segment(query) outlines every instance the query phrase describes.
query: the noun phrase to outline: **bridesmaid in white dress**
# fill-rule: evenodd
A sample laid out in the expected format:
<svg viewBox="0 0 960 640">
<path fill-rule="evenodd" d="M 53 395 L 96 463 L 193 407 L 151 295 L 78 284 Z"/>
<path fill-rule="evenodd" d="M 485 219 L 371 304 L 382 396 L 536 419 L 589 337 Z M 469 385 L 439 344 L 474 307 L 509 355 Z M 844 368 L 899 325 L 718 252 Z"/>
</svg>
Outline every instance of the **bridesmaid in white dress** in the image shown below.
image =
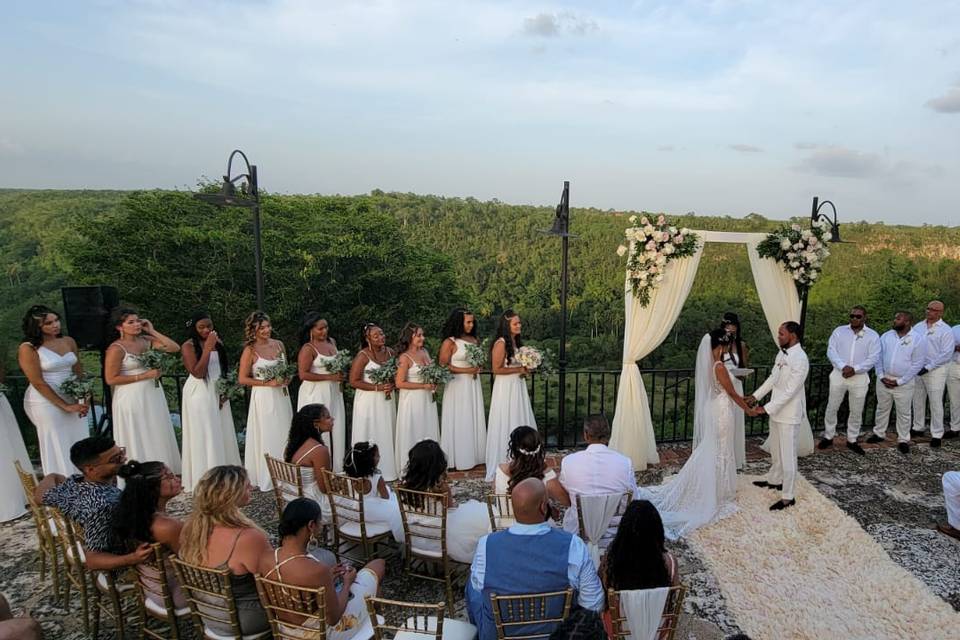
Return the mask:
<svg viewBox="0 0 960 640">
<path fill-rule="evenodd" d="M 197 312 L 187 323 L 189 338 L 181 347 L 181 354 L 185 368 L 190 374 L 183 386 L 181 411 L 183 462 L 182 486 L 187 491 L 192 491 L 195 484 L 210 468 L 223 465 L 240 466 L 240 454 L 229 400 L 220 396 L 216 383 L 229 369 L 229 361 L 226 349 L 219 337 L 207 312 Z"/>
<path fill-rule="evenodd" d="M 400 390 L 396 426 L 396 447 L 397 469 L 403 468 L 410 450 L 415 444 L 423 440 L 439 441 L 439 424 L 436 399 L 436 385 L 425 382 L 420 375 L 421 368 L 433 362 L 424 346 L 424 335 L 422 327 L 408 322 L 403 328 L 397 350 L 399 354 L 395 385 Z"/>
<path fill-rule="evenodd" d="M 15 416 L 6 396 L 0 393 L 0 522 L 4 522 L 17 518 L 26 513 L 24 496 L 14 463 L 19 462 L 24 470 L 33 473 L 33 466 L 30 460 Z M 0 381 L 3 380 L 2 364 L 0 364 Z"/>
<path fill-rule="evenodd" d="M 334 431 L 323 434 L 324 443 L 330 450 L 334 470 L 338 472 L 342 471 L 346 440 L 346 415 L 341 384 L 345 379 L 342 373 L 331 373 L 327 368 L 338 351 L 336 342 L 329 334 L 328 322 L 319 313 L 309 312 L 305 318 L 300 333 L 301 346 L 298 358 L 298 376 L 301 382 L 298 394 L 298 409 L 310 404 L 323 404 L 334 419 Z"/>
<path fill-rule="evenodd" d="M 174 474 L 181 473 L 181 460 L 163 386 L 156 383 L 161 375 L 160 370 L 144 368 L 137 357 L 150 347 L 175 354 L 180 348 L 176 342 L 157 331 L 149 320 L 140 318 L 137 311 L 131 308 L 121 307 L 114 311 L 111 322 L 121 336 L 106 351 L 104 370 L 106 381 L 113 389 L 111 418 L 115 443 L 126 448 L 127 458 L 138 460 L 163 461 Z"/>
<path fill-rule="evenodd" d="M 285 462 L 301 466 L 300 473 L 303 484 L 304 495 L 314 500 L 320 505 L 324 521 L 332 522 L 331 509 L 323 470 L 331 470 L 331 454 L 328 448 L 323 442 L 323 435 L 329 436 L 329 431 L 335 427 L 335 419 L 327 408 L 321 404 L 308 404 L 299 409 L 292 420 L 283 458 Z"/>
<path fill-rule="evenodd" d="M 244 333 L 245 346 L 241 356 L 238 372 L 239 384 L 252 387 L 249 404 L 246 431 L 244 465 L 250 477 L 251 483 L 262 491 L 269 491 L 273 486 L 264 456 L 266 454 L 282 460 L 288 431 L 293 415 L 292 406 L 287 387 L 289 380 L 264 380 L 259 372 L 263 369 L 285 361 L 284 345 L 279 341 L 271 338 L 272 328 L 269 316 L 260 310 L 250 314 L 245 320 Z"/>
<path fill-rule="evenodd" d="M 514 354 L 522 344 L 520 337 L 522 327 L 520 317 L 511 310 L 507 310 L 501 316 L 498 322 L 496 337 L 491 350 L 491 367 L 495 376 L 491 397 L 486 450 L 486 482 L 494 481 L 497 466 L 508 459 L 508 443 L 510 434 L 517 426 L 528 426 L 536 429 L 536 422 L 530 402 L 525 379 L 528 372 L 526 368 L 515 363 Z"/>
<path fill-rule="evenodd" d="M 386 336 L 380 327 L 372 323 L 363 326 L 361 337 L 361 350 L 354 359 L 350 374 L 350 384 L 356 391 L 354 398 L 351 431 L 351 442 L 371 441 L 379 447 L 381 454 L 381 470 L 384 479 L 389 482 L 398 478 L 394 444 L 396 419 L 395 388 L 393 382 L 381 383 L 373 383 L 369 378 L 370 371 L 377 369 L 394 356 L 393 351 L 385 346 Z"/>
<path fill-rule="evenodd" d="M 392 531 L 397 542 L 402 542 L 402 518 L 396 496 L 385 482 L 379 469 L 381 460 L 378 445 L 368 442 L 355 442 L 346 455 L 344 462 L 344 471 L 349 477 L 364 479 L 364 519 L 367 525 L 386 525 Z"/>
<path fill-rule="evenodd" d="M 76 342 L 72 338 L 61 335 L 61 323 L 59 314 L 48 307 L 36 305 L 29 309 L 23 320 L 24 343 L 18 348 L 18 364 L 30 383 L 24 397 L 24 411 L 36 428 L 43 474 L 57 473 L 68 477 L 78 472 L 70 460 L 69 452 L 73 443 L 90 436 L 86 417 L 89 406 L 59 393 L 59 385 L 72 375 L 82 373 Z"/>
<path fill-rule="evenodd" d="M 481 367 L 472 367 L 467 359 L 467 344 L 480 345 L 476 335 L 476 324 L 474 315 L 465 309 L 457 309 L 452 312 L 443 330 L 443 340 L 437 360 L 453 373 L 453 379 L 445 385 L 442 404 L 440 445 L 446 452 L 450 466 L 459 470 L 468 470 L 484 462 L 486 442 L 486 429 L 485 410 L 481 382 L 478 376 Z"/>
</svg>

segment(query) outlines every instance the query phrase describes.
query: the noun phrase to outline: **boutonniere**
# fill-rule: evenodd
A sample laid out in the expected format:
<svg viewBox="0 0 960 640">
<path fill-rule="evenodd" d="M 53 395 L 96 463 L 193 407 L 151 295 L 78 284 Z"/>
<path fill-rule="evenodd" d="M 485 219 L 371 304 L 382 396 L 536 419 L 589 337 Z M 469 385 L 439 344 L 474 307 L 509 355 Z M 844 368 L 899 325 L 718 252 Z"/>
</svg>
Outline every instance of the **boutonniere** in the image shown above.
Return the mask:
<svg viewBox="0 0 960 640">
<path fill-rule="evenodd" d="M 863 338 L 865 334 L 864 330 L 861 330 L 855 334 L 856 338 L 856 340 L 859 340 Z"/>
<path fill-rule="evenodd" d="M 912 343 L 912 339 L 910 336 L 906 336 L 900 343 L 901 346 L 906 346 Z"/>
</svg>

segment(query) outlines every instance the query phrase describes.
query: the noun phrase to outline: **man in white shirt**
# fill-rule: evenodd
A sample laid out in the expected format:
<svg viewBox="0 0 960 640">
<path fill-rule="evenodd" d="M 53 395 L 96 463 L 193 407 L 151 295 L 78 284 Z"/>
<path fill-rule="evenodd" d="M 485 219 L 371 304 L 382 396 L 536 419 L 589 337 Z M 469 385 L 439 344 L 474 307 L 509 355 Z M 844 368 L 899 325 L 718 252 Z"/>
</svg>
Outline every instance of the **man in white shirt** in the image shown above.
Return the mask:
<svg viewBox="0 0 960 640">
<path fill-rule="evenodd" d="M 901 453 L 909 453 L 910 430 L 912 402 L 917 373 L 923 368 L 926 352 L 922 338 L 911 332 L 913 315 L 905 310 L 896 313 L 891 330 L 884 333 L 880 339 L 881 354 L 876 366 L 877 382 L 876 386 L 877 404 L 874 432 L 866 441 L 870 443 L 884 442 L 890 417 L 891 407 L 895 405 L 898 449 Z"/>
<path fill-rule="evenodd" d="M 863 306 L 853 306 L 849 315 L 849 324 L 835 328 L 828 342 L 827 357 L 834 366 L 829 378 L 829 397 L 824 417 L 825 431 L 817 448 L 825 449 L 831 446 L 836 433 L 838 410 L 845 395 L 848 396 L 849 412 L 847 420 L 847 448 L 861 455 L 866 454 L 857 441 L 862 423 L 864 404 L 869 387 L 869 372 L 876 364 L 880 355 L 879 335 L 872 329 L 866 326 L 867 312 Z"/>
<path fill-rule="evenodd" d="M 947 387 L 951 410 L 950 417 L 950 429 L 945 431 L 943 437 L 946 439 L 957 438 L 960 434 L 960 324 L 953 326 L 952 331 L 954 339 L 954 353 L 953 360 L 949 365 L 947 380 Z"/>
<path fill-rule="evenodd" d="M 636 480 L 630 459 L 608 447 L 611 430 L 606 417 L 602 415 L 591 415 L 584 421 L 583 436 L 588 446 L 585 450 L 568 455 L 563 458 L 561 465 L 560 482 L 569 494 L 572 506 L 567 509 L 564 518 L 564 530 L 573 533 L 578 533 L 578 522 L 576 506 L 576 495 L 596 495 L 620 493 L 630 491 L 635 495 L 637 490 Z"/>
<path fill-rule="evenodd" d="M 921 435 L 925 429 L 925 412 L 927 399 L 929 400 L 931 419 L 930 425 L 931 435 L 930 447 L 935 448 L 941 447 L 941 440 L 944 434 L 944 416 L 943 399 L 949 364 L 953 361 L 956 345 L 952 329 L 942 319 L 944 308 L 943 302 L 934 300 L 926 306 L 926 321 L 918 324 L 913 330 L 913 334 L 925 338 L 925 357 L 924 366 L 918 374 L 919 378 L 915 388 L 913 399 L 913 425 L 911 435 L 916 436 Z"/>
<path fill-rule="evenodd" d="M 947 521 L 938 524 L 937 530 L 949 536 L 960 540 L 960 471 L 947 471 L 942 478 L 942 482 L 944 493 L 944 498 L 947 515 Z"/>
</svg>

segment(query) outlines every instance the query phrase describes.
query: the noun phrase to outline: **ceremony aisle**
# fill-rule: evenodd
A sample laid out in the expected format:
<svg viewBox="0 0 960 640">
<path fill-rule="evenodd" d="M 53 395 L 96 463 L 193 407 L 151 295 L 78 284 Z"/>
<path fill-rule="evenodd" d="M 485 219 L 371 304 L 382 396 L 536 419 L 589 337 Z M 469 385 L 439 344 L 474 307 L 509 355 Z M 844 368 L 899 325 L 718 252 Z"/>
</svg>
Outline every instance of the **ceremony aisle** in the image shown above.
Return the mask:
<svg viewBox="0 0 960 640">
<path fill-rule="evenodd" d="M 871 640 L 911 638 L 932 639 L 960 638 L 960 615 L 912 574 L 893 561 L 879 544 L 850 517 L 802 477 L 797 479 L 797 505 L 782 512 L 768 511 L 778 494 L 751 485 L 758 477 L 740 475 L 738 485 L 739 513 L 690 535 L 689 544 L 706 561 L 738 626 L 754 640 L 845 638 Z"/>
</svg>

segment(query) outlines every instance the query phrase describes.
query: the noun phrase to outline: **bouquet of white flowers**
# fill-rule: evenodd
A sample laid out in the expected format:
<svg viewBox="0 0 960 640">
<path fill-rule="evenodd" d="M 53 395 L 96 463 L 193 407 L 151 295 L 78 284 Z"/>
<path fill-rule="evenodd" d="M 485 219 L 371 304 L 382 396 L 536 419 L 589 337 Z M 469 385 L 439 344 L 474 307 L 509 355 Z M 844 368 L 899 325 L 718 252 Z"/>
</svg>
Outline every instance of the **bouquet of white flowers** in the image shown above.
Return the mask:
<svg viewBox="0 0 960 640">
<path fill-rule="evenodd" d="M 695 253 L 699 244 L 699 237 L 687 228 L 679 229 L 668 222 L 665 216 L 659 215 L 655 219 L 644 216 L 639 217 L 635 215 L 629 218 L 630 226 L 625 231 L 626 243 L 617 247 L 617 256 L 627 256 L 627 275 L 634 296 L 643 308 L 650 304 L 650 297 L 654 289 L 663 281 L 668 263 L 674 260 L 691 256 Z"/>
<path fill-rule="evenodd" d="M 544 375 L 552 373 L 554 369 L 550 352 L 546 350 L 542 351 L 530 346 L 523 346 L 518 349 L 514 355 L 514 361 L 530 371 L 537 371 Z"/>
<path fill-rule="evenodd" d="M 92 393 L 95 381 L 95 377 L 85 372 L 80 374 L 74 374 L 69 377 L 58 387 L 61 394 L 70 397 L 75 398 L 79 404 L 85 404 L 87 399 Z"/>
<path fill-rule="evenodd" d="M 397 370 L 397 362 L 395 357 L 390 358 L 378 368 L 370 371 L 368 375 L 373 384 L 386 384 L 393 383 Z M 392 398 L 392 394 L 388 392 L 385 396 L 387 400 Z"/>
<path fill-rule="evenodd" d="M 217 381 L 217 392 L 220 398 L 221 407 L 225 402 L 233 400 L 239 400 L 243 398 L 245 391 L 243 387 L 238 381 L 238 368 L 234 367 L 229 371 L 222 375 Z"/>
<path fill-rule="evenodd" d="M 136 357 L 140 364 L 147 369 L 155 369 L 160 371 L 161 375 L 165 374 L 175 366 L 177 359 L 173 354 L 160 350 L 151 347 Z M 155 377 L 154 382 L 156 387 L 160 386 L 160 379 Z"/>
<path fill-rule="evenodd" d="M 427 384 L 438 385 L 443 385 L 453 379 L 453 374 L 446 367 L 435 362 L 431 363 L 420 368 L 420 376 Z M 435 390 L 431 396 L 431 400 L 435 402 Z"/>
<path fill-rule="evenodd" d="M 284 383 L 282 387 L 283 395 L 289 395 L 286 386 L 290 379 L 297 374 L 297 367 L 287 362 L 285 355 L 281 352 L 276 363 L 261 368 L 257 370 L 256 375 L 257 379 L 265 381 L 280 381 Z"/>
<path fill-rule="evenodd" d="M 757 245 L 758 254 L 762 257 L 766 257 L 776 260 L 794 279 L 797 290 L 801 292 L 811 287 L 820 276 L 825 260 L 831 254 L 826 243 L 832 239 L 829 223 L 821 219 L 806 230 L 798 223 L 786 225 L 771 233 Z"/>
<path fill-rule="evenodd" d="M 481 368 L 486 365 L 488 358 L 487 340 L 480 344 L 465 343 L 466 356 L 466 360 L 471 367 L 476 367 Z M 476 378 L 476 374 L 474 374 L 474 378 Z"/>
</svg>

